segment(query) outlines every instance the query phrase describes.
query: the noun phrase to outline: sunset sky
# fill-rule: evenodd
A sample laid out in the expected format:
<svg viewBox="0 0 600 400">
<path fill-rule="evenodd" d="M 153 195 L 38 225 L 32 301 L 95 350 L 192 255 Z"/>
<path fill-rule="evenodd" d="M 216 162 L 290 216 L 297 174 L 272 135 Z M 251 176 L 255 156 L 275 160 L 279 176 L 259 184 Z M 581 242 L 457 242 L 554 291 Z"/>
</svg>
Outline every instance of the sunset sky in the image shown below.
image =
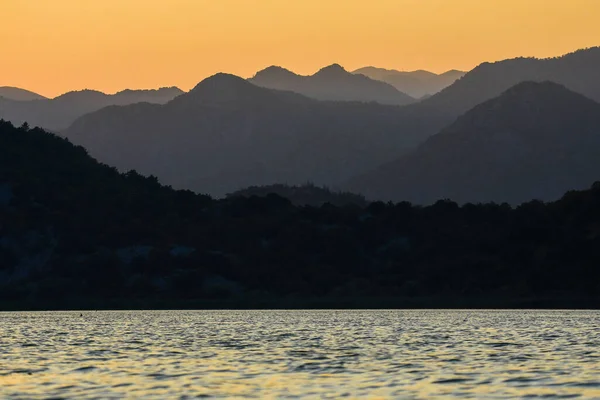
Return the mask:
<svg viewBox="0 0 600 400">
<path fill-rule="evenodd" d="M 87 88 L 111 92 L 127 88 L 151 88 L 176 85 L 187 91 L 205 77 L 220 71 L 248 77 L 258 70 L 270 65 L 280 65 L 303 74 L 313 73 L 321 67 L 336 62 L 351 70 L 368 65 L 404 70 L 427 69 L 438 73 L 453 69 L 469 70 L 481 62 L 523 56 L 547 57 L 563 54 L 580 48 L 600 45 L 600 0 L 101 0 L 0 0 L 0 52 L 0 86 L 19 86 L 51 97 L 66 91 Z"/>
</svg>

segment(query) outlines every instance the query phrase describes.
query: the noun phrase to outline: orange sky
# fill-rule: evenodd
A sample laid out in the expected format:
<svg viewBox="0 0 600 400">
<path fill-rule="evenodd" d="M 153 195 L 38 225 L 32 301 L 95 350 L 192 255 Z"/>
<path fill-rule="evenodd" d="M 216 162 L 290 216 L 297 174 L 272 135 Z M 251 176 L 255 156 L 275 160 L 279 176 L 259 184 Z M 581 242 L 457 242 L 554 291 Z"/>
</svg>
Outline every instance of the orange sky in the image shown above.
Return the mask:
<svg viewBox="0 0 600 400">
<path fill-rule="evenodd" d="M 336 62 L 350 70 L 367 65 L 407 70 L 424 69 L 440 72 L 450 69 L 469 69 L 481 62 L 521 56 L 547 57 L 562 54 L 580 48 L 600 45 L 600 0 L 0 0 L 0 84 L 26 88 L 48 96 L 54 96 L 69 90 L 89 88 L 112 92 L 125 88 L 149 88 L 175 85 L 187 90 L 208 75 L 222 71 L 247 77 L 262 68 L 275 63 L 306 75 L 323 66 Z"/>
</svg>

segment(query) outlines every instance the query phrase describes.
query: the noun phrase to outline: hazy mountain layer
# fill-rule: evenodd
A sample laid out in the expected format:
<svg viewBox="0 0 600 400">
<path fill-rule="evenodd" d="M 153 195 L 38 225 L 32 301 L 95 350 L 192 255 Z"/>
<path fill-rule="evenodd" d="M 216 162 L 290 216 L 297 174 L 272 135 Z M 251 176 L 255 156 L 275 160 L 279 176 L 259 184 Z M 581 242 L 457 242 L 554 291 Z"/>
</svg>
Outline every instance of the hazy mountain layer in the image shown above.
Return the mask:
<svg viewBox="0 0 600 400">
<path fill-rule="evenodd" d="M 451 85 L 458 79 L 465 75 L 464 71 L 451 70 L 441 74 L 437 74 L 427 71 L 422 70 L 412 71 L 402 71 L 371 67 L 364 67 L 352 72 L 354 74 L 361 74 L 377 80 L 385 82 L 393 86 L 400 91 L 418 99 L 432 95 Z"/>
<path fill-rule="evenodd" d="M 348 102 L 321 102 L 290 92 L 277 91 L 259 87 L 233 75 L 219 74 L 200 82 L 196 88 L 164 105 L 139 104 L 126 107 L 111 107 L 83 117 L 64 133 L 70 140 L 85 147 L 99 160 L 122 170 L 135 169 L 144 174 L 153 174 L 166 184 L 219 196 L 249 186 L 279 183 L 300 184 L 311 181 L 319 185 L 334 185 L 396 157 L 442 127 L 445 121 L 432 116 L 425 117 L 412 110 L 372 103 Z"/>
<path fill-rule="evenodd" d="M 309 76 L 302 76 L 280 67 L 273 66 L 258 72 L 253 78 L 248 80 L 254 84 L 272 89 L 293 91 L 318 100 L 377 102 L 381 104 L 402 105 L 414 102 L 413 98 L 399 91 L 389 84 L 371 79 L 365 76 L 351 74 L 336 63 L 322 69 L 313 75 Z"/>
<path fill-rule="evenodd" d="M 499 97 L 481 104 L 462 116 L 454 123 L 429 139 L 411 153 L 353 180 L 346 189 L 364 193 L 369 199 L 402 200 L 423 204 L 446 198 L 459 202 L 507 202 L 515 204 L 533 199 L 555 200 L 568 190 L 586 188 L 600 173 L 600 104 L 552 82 L 538 83 L 526 82 L 509 89 Z"/>
<path fill-rule="evenodd" d="M 154 90 L 125 90 L 112 95 L 108 95 L 98 91 L 86 90 L 67 93 L 52 99 L 48 99 L 25 101 L 17 101 L 0 98 L 0 117 L 19 125 L 27 121 L 30 126 L 38 126 L 57 131 L 65 129 L 76 119 L 83 115 L 111 105 L 125 105 L 143 102 L 162 104 L 171 100 L 182 93 L 180 89 L 173 87 Z"/>
<path fill-rule="evenodd" d="M 504 91 L 521 82 L 528 81 L 552 81 L 560 84 L 593 100 L 600 101 L 600 47 L 581 50 L 559 57 L 546 59 L 518 58 L 492 63 L 483 63 L 450 86 L 433 96 L 423 101 L 424 105 L 458 115 L 485 101 L 500 95 Z"/>
<path fill-rule="evenodd" d="M 0 97 L 11 100 L 20 101 L 39 100 L 46 99 L 45 97 L 36 93 L 23 89 L 15 87 L 6 86 L 2 86 L 0 89 Z"/>
</svg>

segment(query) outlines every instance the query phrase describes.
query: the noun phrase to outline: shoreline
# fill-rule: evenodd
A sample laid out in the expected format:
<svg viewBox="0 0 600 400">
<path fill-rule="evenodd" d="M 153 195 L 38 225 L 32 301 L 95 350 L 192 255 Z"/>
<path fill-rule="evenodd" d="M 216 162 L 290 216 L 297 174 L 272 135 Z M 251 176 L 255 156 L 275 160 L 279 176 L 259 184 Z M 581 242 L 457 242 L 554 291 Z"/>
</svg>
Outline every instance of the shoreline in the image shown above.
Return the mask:
<svg viewBox="0 0 600 400">
<path fill-rule="evenodd" d="M 557 297 L 508 299 L 504 298 L 464 298 L 420 297 L 418 298 L 357 298 L 353 299 L 343 298 L 271 299 L 191 300 L 145 299 L 72 299 L 61 301 L 28 301 L 0 302 L 0 312 L 23 311 L 80 311 L 101 310 L 105 311 L 134 310 L 295 310 L 415 310 L 423 309 L 434 310 L 581 310 L 600 310 L 600 298 L 573 298 Z"/>
</svg>

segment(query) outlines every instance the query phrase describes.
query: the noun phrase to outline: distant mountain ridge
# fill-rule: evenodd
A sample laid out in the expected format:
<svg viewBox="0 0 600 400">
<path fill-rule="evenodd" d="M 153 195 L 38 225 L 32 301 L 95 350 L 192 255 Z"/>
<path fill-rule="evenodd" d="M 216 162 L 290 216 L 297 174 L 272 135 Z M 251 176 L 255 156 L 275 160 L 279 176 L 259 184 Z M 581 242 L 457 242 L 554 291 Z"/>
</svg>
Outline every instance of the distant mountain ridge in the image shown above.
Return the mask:
<svg viewBox="0 0 600 400">
<path fill-rule="evenodd" d="M 318 102 L 291 91 L 266 90 L 240 78 L 225 74 L 219 74 L 203 81 L 189 93 L 178 97 L 164 108 L 148 105 L 97 113 L 82 119 L 82 125 L 65 132 L 70 139 L 89 148 L 92 154 L 102 161 L 125 170 L 135 168 L 146 174 L 155 174 L 166 184 L 220 196 L 245 187 L 280 183 L 294 185 L 308 181 L 338 189 L 340 184 L 395 159 L 400 159 L 428 138 L 450 124 L 466 111 L 478 105 L 475 101 L 493 99 L 500 87 L 510 82 L 521 83 L 521 76 L 529 76 L 527 67 L 523 71 L 521 58 L 505 62 L 516 67 L 514 74 L 505 74 L 503 68 L 494 67 L 482 78 L 482 84 L 473 86 L 473 76 L 479 77 L 477 68 L 443 91 L 425 100 L 404 106 L 387 108 L 374 103 Z M 561 68 L 553 75 L 556 82 L 572 90 L 574 86 L 593 95 L 600 81 L 600 75 L 595 71 L 597 49 L 589 49 L 556 59 L 533 60 L 541 77 L 546 70 L 556 71 L 555 63 L 560 62 Z M 392 189 L 397 170 L 382 180 L 377 173 L 363 185 L 348 188 L 367 195 L 372 199 L 399 194 Z M 297 82 L 305 79 L 281 68 L 271 68 L 271 73 Z M 320 76 L 338 75 L 339 67 L 322 70 Z M 426 201 L 428 196 L 415 196 L 415 200 Z M 564 110 L 554 110 L 558 117 Z M 521 122 L 513 120 L 516 127 Z"/>
<path fill-rule="evenodd" d="M 597 155 L 600 150 L 600 104 L 552 82 L 525 82 L 512 87 L 500 96 L 477 106 L 459 118 L 456 122 L 430 138 L 413 152 L 351 181 L 344 189 L 362 193 L 368 198 L 399 201 L 404 200 L 421 204 L 426 204 L 445 198 L 461 203 L 470 202 L 505 202 L 516 204 L 534 199 L 547 201 L 558 199 L 565 191 L 587 187 L 589 180 L 600 175 L 600 159 Z"/>
<path fill-rule="evenodd" d="M 400 91 L 418 99 L 422 98 L 425 96 L 430 96 L 449 86 L 466 74 L 465 71 L 451 70 L 441 74 L 436 74 L 425 70 L 409 71 L 400 71 L 392 69 L 386 69 L 369 66 L 358 69 L 352 72 L 354 74 L 361 74 L 369 77 L 373 79 L 385 82 L 393 86 Z"/>
<path fill-rule="evenodd" d="M 25 101 L 18 101 L 0 98 L 0 117 L 12 122 L 17 125 L 27 122 L 32 126 L 37 126 L 56 131 L 65 129 L 76 119 L 83 115 L 111 105 L 126 105 L 143 102 L 163 104 L 185 92 L 175 87 L 167 87 L 158 89 L 142 90 L 124 90 L 111 95 L 99 91 L 89 90 L 74 91 L 63 94 L 52 99 L 44 99 Z"/>
<path fill-rule="evenodd" d="M 517 58 L 491 63 L 482 63 L 453 84 L 435 95 L 423 101 L 423 105 L 430 108 L 439 109 L 456 115 L 460 115 L 478 104 L 500 95 L 504 91 L 517 84 L 526 81 L 533 81 L 537 82 L 550 81 L 563 85 L 569 89 L 596 101 L 600 100 L 600 46 L 576 51 L 559 57 L 545 59 L 525 58 Z"/>
<path fill-rule="evenodd" d="M 164 105 L 139 104 L 122 107 L 109 107 L 78 119 L 64 134 L 70 140 L 87 148 L 92 156 L 121 170 L 135 169 L 144 174 L 154 175 L 167 184 L 217 196 L 221 196 L 246 187 L 282 183 L 293 185 L 311 181 L 318 185 L 333 186 L 393 158 L 422 141 L 422 131 L 433 132 L 443 125 L 434 116 L 424 119 L 407 109 L 374 103 L 318 101 L 293 92 L 262 88 L 234 75 L 218 74 L 204 80 L 189 92 Z"/>
<path fill-rule="evenodd" d="M 18 101 L 22 101 L 39 100 L 45 99 L 47 98 L 34 92 L 28 90 L 15 87 L 7 86 L 0 86 L 0 96 L 6 99 Z"/>
<path fill-rule="evenodd" d="M 163 87 L 156 89 L 125 89 L 118 92 L 113 95 L 108 96 L 113 96 L 121 101 L 150 102 L 159 104 L 163 104 L 184 93 L 185 92 L 177 87 L 174 86 L 170 87 Z"/>
<path fill-rule="evenodd" d="M 255 85 L 271 89 L 291 91 L 319 100 L 375 102 L 392 105 L 404 105 L 413 103 L 415 99 L 399 91 L 389 84 L 369 78 L 365 76 L 351 74 L 338 64 L 332 64 L 309 76 L 301 76 L 281 67 L 272 66 L 258 72 L 249 81 Z"/>
<path fill-rule="evenodd" d="M 398 91 L 389 85 L 358 74 L 350 74 L 337 64 L 324 68 L 310 77 L 301 76 L 280 67 L 270 67 L 248 80 L 226 74 L 218 74 L 202 81 L 197 87 L 165 104 L 136 104 L 140 98 L 135 91 L 124 91 L 110 96 L 94 91 L 70 92 L 55 99 L 21 102 L 0 99 L 0 116 L 19 124 L 26 120 L 30 125 L 53 126 L 76 143 L 86 146 L 95 157 L 122 170 L 136 169 L 145 174 L 154 174 L 166 184 L 220 196 L 245 187 L 276 184 L 298 185 L 310 181 L 339 190 L 340 184 L 354 177 L 371 176 L 371 181 L 360 181 L 360 190 L 372 199 L 389 196 L 404 196 L 404 189 L 393 190 L 394 179 L 403 175 L 393 168 L 391 173 L 367 173 L 384 164 L 381 170 L 389 171 L 389 162 L 401 159 L 432 135 L 451 124 L 461 115 L 479 105 L 500 96 L 512 87 L 526 81 L 551 81 L 600 102 L 600 48 L 591 48 L 551 59 L 517 59 L 482 64 L 442 91 L 426 99 L 399 107 L 382 106 L 375 101 L 365 99 L 372 89 L 385 87 L 397 96 Z M 268 78 L 281 85 L 276 90 L 266 89 L 252 82 Z M 514 122 L 509 129 L 521 129 L 520 124 L 528 122 L 529 113 L 519 120 L 506 113 L 503 118 Z M 353 101 L 316 101 L 315 97 L 331 97 L 335 100 L 363 97 Z M 413 191 L 415 201 L 428 201 L 430 195 Z M 552 118 L 560 118 L 571 107 L 554 109 Z M 519 147 L 501 147 L 507 158 L 511 151 L 519 155 Z M 567 96 L 568 90 L 547 92 L 553 96 Z M 99 104 L 125 106 L 104 108 L 98 112 Z M 433 74 L 417 70 L 416 75 L 426 77 Z M 436 153 L 432 166 L 444 158 Z M 540 194 L 550 199 L 553 193 L 549 190 Z M 72 129 L 63 129 L 79 116 Z M 464 191 L 456 194 L 466 198 L 471 195 Z M 504 127 L 503 121 L 493 121 L 499 127 Z M 516 193 L 509 201 L 519 201 Z M 472 155 L 463 154 L 465 163 Z M 534 96 L 531 101 L 545 103 Z M 370 90 L 360 89 L 363 82 Z M 468 131 L 480 128 L 464 127 Z M 419 169 L 427 170 L 428 164 Z"/>
</svg>

